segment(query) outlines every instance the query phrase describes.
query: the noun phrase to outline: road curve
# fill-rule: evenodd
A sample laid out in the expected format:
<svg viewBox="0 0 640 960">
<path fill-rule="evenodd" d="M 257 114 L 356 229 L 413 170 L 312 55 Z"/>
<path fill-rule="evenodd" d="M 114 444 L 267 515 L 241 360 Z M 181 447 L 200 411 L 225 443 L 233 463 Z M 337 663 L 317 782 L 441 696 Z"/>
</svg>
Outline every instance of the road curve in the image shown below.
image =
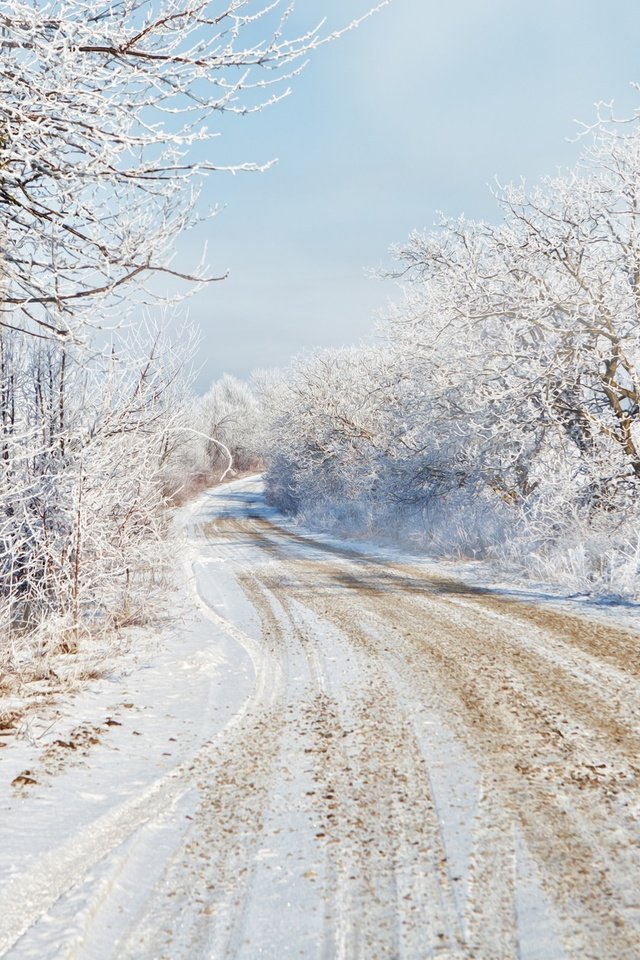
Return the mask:
<svg viewBox="0 0 640 960">
<path fill-rule="evenodd" d="M 122 960 L 241 960 L 299 958 L 354 960 L 445 958 L 449 960 L 638 960 L 640 953 L 640 680 L 639 636 L 619 625 L 462 584 L 431 566 L 369 555 L 283 527 L 264 504 L 259 481 L 245 479 L 207 495 L 190 519 L 191 563 L 198 600 L 218 630 L 226 630 L 245 651 L 251 666 L 251 695 L 229 726 L 196 753 L 177 778 L 192 790 L 186 829 L 177 834 L 145 899 L 121 929 L 112 956 Z M 79 949 L 64 955 L 91 957 L 90 936 Z"/>
<path fill-rule="evenodd" d="M 211 577 L 233 576 L 254 612 L 253 633 L 260 646 L 266 689 L 221 755 L 211 758 L 193 828 L 173 864 L 169 891 L 177 910 L 158 900 L 129 955 L 240 957 L 397 958 L 640 958 L 640 720 L 638 636 L 622 628 L 466 586 L 420 566 L 368 556 L 283 529 L 265 508 L 256 482 L 243 482 L 213 496 L 198 517 L 206 563 L 198 571 L 202 596 Z M 202 911 L 184 923 L 184 889 L 192 884 L 195 857 Z"/>
</svg>

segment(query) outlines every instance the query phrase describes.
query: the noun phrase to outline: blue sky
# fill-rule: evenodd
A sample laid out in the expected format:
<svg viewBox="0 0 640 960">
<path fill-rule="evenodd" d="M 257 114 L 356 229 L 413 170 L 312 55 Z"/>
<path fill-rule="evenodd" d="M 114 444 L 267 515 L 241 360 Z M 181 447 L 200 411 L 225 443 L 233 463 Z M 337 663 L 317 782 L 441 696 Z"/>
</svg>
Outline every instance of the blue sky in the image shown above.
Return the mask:
<svg viewBox="0 0 640 960">
<path fill-rule="evenodd" d="M 314 346 L 355 343 L 371 335 L 375 317 L 396 294 L 393 284 L 370 278 L 369 271 L 389 262 L 388 247 L 405 239 L 411 229 L 430 228 L 439 211 L 495 220 L 490 188 L 493 178 L 534 180 L 573 163 L 579 148 L 567 140 L 575 134 L 574 118 L 592 120 L 594 101 L 614 99 L 623 112 L 640 105 L 640 95 L 631 90 L 629 82 L 640 79 L 640 6 L 625 0 L 537 0 L 536 4 L 504 0 L 450 0 L 446 5 L 425 0 L 395 0 L 355 32 L 317 53 L 287 100 L 257 116 L 230 119 L 212 153 L 212 160 L 237 161 L 278 159 L 278 165 L 263 174 L 215 175 L 208 181 L 203 202 L 222 205 L 220 214 L 182 242 L 181 261 L 198 254 L 205 240 L 212 271 L 230 270 L 229 280 L 208 286 L 187 304 L 202 333 L 198 390 L 226 371 L 244 377 L 255 367 L 285 365 L 290 357 Z M 332 28 L 364 10 L 367 0 L 297 0 L 297 21 L 307 24 L 326 14 Z"/>
</svg>

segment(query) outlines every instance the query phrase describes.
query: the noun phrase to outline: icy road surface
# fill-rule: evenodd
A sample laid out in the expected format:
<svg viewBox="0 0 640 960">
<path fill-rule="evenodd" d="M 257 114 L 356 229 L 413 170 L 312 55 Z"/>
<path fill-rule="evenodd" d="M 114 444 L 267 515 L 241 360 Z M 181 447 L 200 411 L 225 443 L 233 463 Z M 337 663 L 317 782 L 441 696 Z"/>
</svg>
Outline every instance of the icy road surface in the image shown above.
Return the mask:
<svg viewBox="0 0 640 960">
<path fill-rule="evenodd" d="M 101 683 L 31 747 L 12 744 L 1 761 L 7 782 L 27 763 L 35 783 L 0 788 L 0 957 L 138 960 L 198 960 L 436 958 L 475 960 L 640 959 L 640 721 L 638 636 L 618 623 L 463 585 L 434 565 L 364 553 L 288 529 L 264 505 L 258 480 L 237 481 L 200 499 L 187 522 L 192 593 L 199 617 L 176 628 L 163 649 L 125 676 Z M 94 731 L 67 762 L 64 745 L 82 729 Z"/>
</svg>

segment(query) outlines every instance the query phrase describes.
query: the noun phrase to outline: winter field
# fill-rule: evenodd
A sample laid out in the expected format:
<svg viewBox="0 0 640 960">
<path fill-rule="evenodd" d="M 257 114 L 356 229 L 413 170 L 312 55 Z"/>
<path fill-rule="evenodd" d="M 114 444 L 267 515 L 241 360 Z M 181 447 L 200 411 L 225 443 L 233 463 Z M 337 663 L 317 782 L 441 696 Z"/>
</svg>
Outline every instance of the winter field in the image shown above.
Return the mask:
<svg viewBox="0 0 640 960">
<path fill-rule="evenodd" d="M 633 609 L 601 608 L 597 616 L 574 604 L 465 583 L 444 565 L 309 535 L 265 505 L 260 479 L 251 477 L 208 492 L 182 511 L 184 586 L 175 595 L 173 623 L 158 634 L 141 636 L 136 647 L 74 697 L 61 696 L 30 718 L 27 738 L 2 735 L 0 956 L 28 958 L 311 958 L 538 958 L 637 958 L 640 939 L 640 798 L 637 635 L 625 623 Z"/>
</svg>

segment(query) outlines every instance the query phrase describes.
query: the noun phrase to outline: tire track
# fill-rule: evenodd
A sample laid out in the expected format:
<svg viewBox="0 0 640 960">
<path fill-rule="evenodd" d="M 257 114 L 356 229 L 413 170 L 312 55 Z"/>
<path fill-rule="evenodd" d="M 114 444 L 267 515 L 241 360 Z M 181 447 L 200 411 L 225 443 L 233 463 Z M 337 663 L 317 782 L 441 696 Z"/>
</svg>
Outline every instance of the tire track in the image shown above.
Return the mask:
<svg viewBox="0 0 640 960">
<path fill-rule="evenodd" d="M 259 514 L 243 492 L 227 512 L 203 523 L 188 561 L 203 579 L 223 558 L 257 619 L 247 633 L 214 611 L 201 592 L 195 599 L 205 617 L 240 643 L 253 663 L 254 693 L 218 737 L 208 740 L 187 763 L 84 832 L 6 890 L 2 950 L 95 865 L 104 860 L 95 896 L 108 898 L 134 858 L 149 850 L 140 828 L 188 809 L 188 827 L 168 836 L 168 856 L 150 893 L 124 927 L 111 955 L 119 960 L 254 960 L 279 960 L 285 953 L 324 960 L 519 960 L 541 949 L 568 960 L 637 960 L 640 956 L 640 668 L 637 637 L 630 631 L 499 596 L 404 563 L 395 564 L 283 530 Z M 453 769 L 453 760 L 473 767 L 470 792 L 452 821 L 443 792 L 466 775 Z M 521 914 L 538 889 L 539 931 Z M 219 599 L 220 585 L 206 579 L 202 584 Z"/>
<path fill-rule="evenodd" d="M 424 608 L 398 602 L 392 607 L 369 594 L 369 600 L 374 609 L 374 623 L 378 632 L 393 630 L 397 639 L 391 662 L 404 678 L 425 697 L 437 696 L 438 708 L 500 790 L 502 813 L 497 822 L 499 827 L 515 811 L 524 837 L 559 914 L 566 949 L 574 957 L 637 959 L 639 934 L 636 915 L 626 907 L 636 896 L 629 877 L 639 877 L 637 821 L 621 816 L 609 800 L 617 796 L 617 774 L 622 773 L 622 784 L 638 802 L 637 782 L 633 770 L 619 771 L 602 784 L 590 752 L 585 753 L 578 738 L 556 737 L 549 743 L 547 711 L 528 696 L 523 683 L 518 699 L 509 703 L 502 689 L 499 651 L 491 662 L 494 669 L 488 672 L 482 654 L 489 639 L 469 627 L 448 632 L 442 617 L 425 623 Z M 406 644 L 406 653 L 398 653 L 399 642 Z M 360 642 L 370 642 L 362 632 Z M 421 622 L 423 636 L 415 628 Z"/>
<path fill-rule="evenodd" d="M 210 620 L 221 625 L 241 642 L 252 658 L 256 677 L 255 690 L 222 750 L 202 751 L 186 771 L 198 799 L 190 824 L 177 851 L 170 859 L 144 910 L 117 953 L 124 960 L 140 960 L 144 957 L 166 960 L 189 960 L 195 956 L 232 957 L 237 953 L 247 901 L 250 893 L 257 848 L 273 783 L 285 721 L 286 653 L 282 628 L 266 602 L 254 593 L 252 598 L 262 623 L 260 642 L 250 637 L 218 614 L 198 595 L 199 604 Z M 184 912 L 185 900 L 192 909 Z M 225 534 L 216 528 L 216 538 Z"/>
<path fill-rule="evenodd" d="M 307 708 L 308 723 L 315 734 L 315 744 L 308 751 L 316 756 L 322 828 L 318 838 L 326 845 L 337 882 L 333 922 L 336 932 L 335 956 L 348 958 L 433 956 L 466 957 L 461 921 L 457 911 L 440 827 L 426 767 L 410 721 L 406 716 L 380 662 L 367 651 L 367 659 L 359 663 L 355 678 L 350 678 L 348 703 L 320 693 Z M 281 587 L 287 569 L 272 563 L 253 573 L 268 594 L 276 597 L 290 617 L 292 628 L 305 650 L 316 649 L 297 624 L 299 618 Z"/>
<path fill-rule="evenodd" d="M 236 729 L 234 738 L 226 742 L 221 757 L 214 753 L 202 758 L 189 770 L 199 799 L 190 826 L 178 851 L 171 859 L 142 919 L 117 953 L 125 960 L 140 960 L 145 957 L 172 960 L 188 960 L 193 957 L 230 957 L 235 955 L 245 904 L 250 891 L 255 852 L 262 830 L 283 728 L 283 712 L 278 702 L 274 707 L 246 720 Z"/>
<path fill-rule="evenodd" d="M 634 708 L 626 700 L 637 674 L 637 658 L 627 673 L 632 633 L 622 630 L 611 630 L 613 654 L 597 659 L 608 634 L 605 627 L 596 623 L 580 634 L 581 619 L 525 609 L 513 613 L 516 603 L 474 594 L 464 597 L 464 607 L 449 587 L 440 599 L 438 582 L 404 592 L 394 583 L 393 593 L 383 587 L 391 579 L 366 562 L 348 567 L 341 551 L 336 564 L 291 555 L 288 534 L 281 534 L 281 556 L 288 569 L 287 589 L 317 614 L 330 620 L 353 641 L 379 655 L 424 697 L 434 698 L 454 730 L 463 738 L 496 788 L 477 841 L 469 919 L 470 936 L 481 956 L 493 957 L 500 941 L 507 957 L 515 954 L 512 878 L 508 881 L 484 920 L 478 901 L 488 902 L 490 854 L 496 853 L 490 836 L 499 837 L 514 815 L 559 914 L 565 946 L 571 956 L 637 959 L 640 934 L 632 878 L 640 879 L 637 759 L 640 745 Z M 503 853 L 506 877 L 513 878 L 514 847 L 511 839 Z M 394 638 L 384 646 L 371 640 L 371 631 Z M 270 531 L 269 551 L 278 551 L 278 537 Z M 498 941 L 491 939 L 491 924 L 502 930 Z M 590 682 L 595 672 L 601 684 L 595 690 Z"/>
<path fill-rule="evenodd" d="M 481 791 L 476 819 L 473 825 L 473 853 L 470 868 L 469 895 L 466 913 L 467 935 L 476 960 L 507 960 L 518 955 L 517 921 L 515 912 L 516 876 L 516 848 L 513 822 L 506 816 L 500 797 L 486 777 L 481 784 Z"/>
</svg>

